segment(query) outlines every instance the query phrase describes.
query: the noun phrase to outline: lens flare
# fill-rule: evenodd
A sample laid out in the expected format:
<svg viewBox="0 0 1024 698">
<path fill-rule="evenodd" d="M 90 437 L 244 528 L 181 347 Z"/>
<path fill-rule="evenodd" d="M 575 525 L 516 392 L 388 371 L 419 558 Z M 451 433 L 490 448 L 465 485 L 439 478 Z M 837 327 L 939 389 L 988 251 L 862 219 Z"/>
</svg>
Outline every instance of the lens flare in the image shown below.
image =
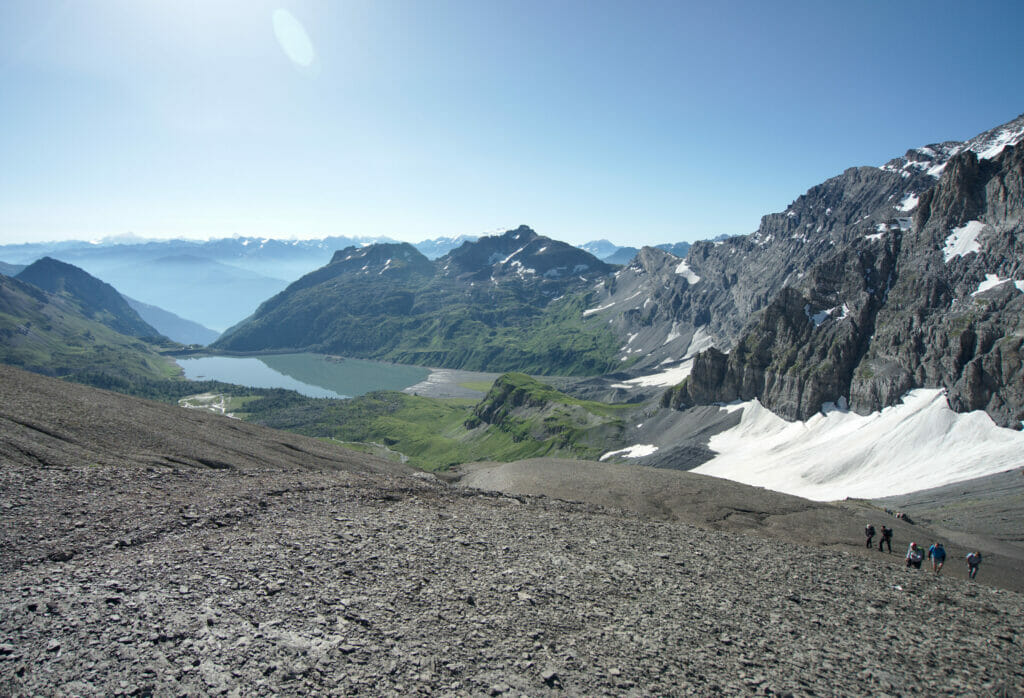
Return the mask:
<svg viewBox="0 0 1024 698">
<path fill-rule="evenodd" d="M 272 17 L 274 30 L 277 41 L 288 58 L 297 65 L 304 68 L 312 65 L 315 55 L 312 43 L 302 23 L 297 19 L 286 9 L 281 8 L 274 11 Z"/>
</svg>

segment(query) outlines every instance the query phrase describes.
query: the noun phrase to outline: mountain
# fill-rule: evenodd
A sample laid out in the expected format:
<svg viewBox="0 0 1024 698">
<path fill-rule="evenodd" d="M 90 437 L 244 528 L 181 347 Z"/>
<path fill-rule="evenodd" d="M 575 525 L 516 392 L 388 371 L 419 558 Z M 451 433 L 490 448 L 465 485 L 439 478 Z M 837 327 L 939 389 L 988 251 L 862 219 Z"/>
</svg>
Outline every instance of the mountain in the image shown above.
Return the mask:
<svg viewBox="0 0 1024 698">
<path fill-rule="evenodd" d="M 0 276 L 0 362 L 21 367 L 34 372 L 92 382 L 106 383 L 113 376 L 123 381 L 165 379 L 176 374 L 176 366 L 158 354 L 157 347 L 136 337 L 119 333 L 93 317 L 95 309 L 86 309 L 78 298 L 67 293 L 52 294 L 34 285 L 15 278 Z M 100 312 L 99 319 L 110 320 L 109 313 Z"/>
<path fill-rule="evenodd" d="M 212 342 L 218 337 L 219 333 L 192 321 L 182 318 L 175 314 L 158 307 L 125 297 L 129 305 L 148 323 L 166 337 L 183 344 L 191 344 L 206 345 Z"/>
<path fill-rule="evenodd" d="M 601 240 L 591 241 L 578 246 L 598 258 L 603 260 L 617 252 L 621 247 L 605 239 L 599 239 Z"/>
<path fill-rule="evenodd" d="M 115 288 L 74 266 L 45 256 L 21 271 L 16 278 L 53 294 L 69 296 L 75 300 L 86 316 L 122 334 L 137 337 L 159 337 L 160 333 L 142 319 Z"/>
<path fill-rule="evenodd" d="M 999 425 L 1019 429 L 1024 418 L 1024 367 L 1021 350 L 1024 333 L 1024 241 L 1021 224 L 1024 207 L 1024 149 L 1014 145 L 1024 134 L 1024 116 L 962 144 L 947 143 L 914 150 L 880 168 L 854 169 L 809 191 L 782 214 L 765 217 L 757 234 L 713 247 L 697 243 L 686 262 L 713 282 L 726 268 L 721 249 L 746 258 L 745 273 L 726 277 L 733 292 L 729 299 L 721 295 L 709 305 L 718 312 L 729 303 L 752 317 L 741 327 L 738 313 L 711 312 L 708 325 L 729 354 L 713 349 L 696 356 L 689 379 L 665 399 L 673 407 L 758 398 L 767 408 L 789 419 L 807 419 L 828 402 L 842 402 L 861 415 L 894 404 L 912 388 L 943 388 L 956 411 L 984 409 Z"/>
<path fill-rule="evenodd" d="M 592 241 L 579 246 L 603 261 L 610 264 L 625 265 L 630 263 L 639 251 L 637 247 L 619 246 L 607 240 Z M 686 242 L 666 243 L 655 246 L 680 258 L 686 257 L 692 243 Z"/>
<path fill-rule="evenodd" d="M 0 275 L 9 276 L 14 276 L 24 269 L 26 265 L 17 265 L 0 262 Z"/>
<path fill-rule="evenodd" d="M 622 265 L 627 264 L 632 260 L 639 251 L 639 249 L 634 247 L 621 247 L 612 254 L 606 257 L 602 258 L 602 260 L 610 264 Z"/>
<path fill-rule="evenodd" d="M 580 248 L 589 252 L 606 263 L 613 264 L 628 264 L 639 250 L 634 247 L 624 247 L 616 245 L 604 239 L 581 244 Z"/>
<path fill-rule="evenodd" d="M 535 373 L 589 374 L 606 372 L 614 366 L 615 338 L 582 315 L 582 302 L 577 295 L 614 268 L 570 245 L 546 238 L 524 226 L 504 233 L 465 243 L 433 262 L 409 244 L 380 244 L 338 251 L 328 265 L 305 276 L 262 305 L 251 318 L 226 332 L 212 347 L 232 351 L 301 350 L 473 370 L 517 370 Z"/>
<path fill-rule="evenodd" d="M 689 252 L 692 245 L 688 242 L 680 242 L 676 243 L 668 243 L 656 245 L 657 248 L 667 252 L 679 258 L 685 258 Z M 711 240 L 713 241 L 721 241 L 728 238 L 730 236 L 719 236 Z"/>
<path fill-rule="evenodd" d="M 147 240 L 131 236 L 118 236 L 96 242 L 74 241 L 0 246 L 0 253 L 26 265 L 46 255 L 75 265 L 107 281 L 144 303 L 165 309 L 181 317 L 221 331 L 241 321 L 254 311 L 259 303 L 280 291 L 290 282 L 328 263 L 337 250 L 393 241 L 386 238 L 361 236 L 333 236 L 308 240 L 290 240 L 261 237 L 237 237 L 206 240 Z M 431 260 L 476 237 L 440 237 L 417 244 Z M 11 275 L 18 272 L 17 265 L 12 265 Z M 6 266 L 0 265 L 0 273 L 5 273 Z"/>
<path fill-rule="evenodd" d="M 456 248 L 467 242 L 474 242 L 479 239 L 479 236 L 474 236 L 461 235 L 454 237 L 440 237 L 426 240 L 413 244 L 423 255 L 432 260 L 445 255 Z"/>
</svg>

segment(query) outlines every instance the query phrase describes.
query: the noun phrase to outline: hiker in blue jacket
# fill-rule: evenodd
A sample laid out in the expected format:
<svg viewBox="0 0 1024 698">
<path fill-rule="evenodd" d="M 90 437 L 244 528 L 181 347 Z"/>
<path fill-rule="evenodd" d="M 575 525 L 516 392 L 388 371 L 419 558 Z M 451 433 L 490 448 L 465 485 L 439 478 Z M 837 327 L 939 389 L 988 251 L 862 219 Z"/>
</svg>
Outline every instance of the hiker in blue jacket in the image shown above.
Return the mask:
<svg viewBox="0 0 1024 698">
<path fill-rule="evenodd" d="M 940 573 L 946 558 L 946 552 L 942 544 L 936 541 L 928 550 L 928 556 L 932 561 L 933 567 L 933 571 L 936 575 Z"/>
</svg>

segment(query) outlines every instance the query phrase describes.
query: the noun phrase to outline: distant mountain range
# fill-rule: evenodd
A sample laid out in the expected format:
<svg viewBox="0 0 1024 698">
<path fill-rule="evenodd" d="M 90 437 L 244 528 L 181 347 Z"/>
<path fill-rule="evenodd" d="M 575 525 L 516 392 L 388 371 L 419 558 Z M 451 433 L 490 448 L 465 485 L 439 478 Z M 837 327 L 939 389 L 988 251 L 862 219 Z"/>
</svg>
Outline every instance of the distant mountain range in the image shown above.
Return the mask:
<svg viewBox="0 0 1024 698">
<path fill-rule="evenodd" d="M 639 252 L 639 248 L 627 246 L 620 246 L 603 239 L 586 243 L 579 246 L 605 262 L 611 264 L 625 265 L 630 263 Z M 661 249 L 681 258 L 685 258 L 691 246 L 690 242 L 678 242 L 655 245 L 656 249 Z M 729 236 L 721 236 L 713 240 L 725 239 Z"/>
<path fill-rule="evenodd" d="M 12 276 L 25 266 L 47 256 L 72 264 L 111 284 L 127 295 L 210 330 L 194 334 L 180 335 L 193 338 L 219 332 L 244 320 L 264 300 L 284 289 L 288 283 L 328 263 L 337 250 L 380 243 L 396 243 L 388 238 L 336 236 L 310 240 L 287 240 L 251 237 L 234 237 L 205 241 L 183 240 L 145 240 L 130 235 L 109 238 L 96 242 L 73 241 L 0 245 L 0 274 Z M 464 244 L 478 241 L 478 236 L 459 235 L 425 240 L 413 246 L 430 260 L 440 258 Z M 615 246 L 603 240 L 606 257 L 595 255 L 612 265 L 626 263 L 636 254 L 636 248 Z M 689 243 L 675 243 L 676 250 Z"/>
<path fill-rule="evenodd" d="M 963 143 L 946 143 L 914 149 L 880 167 L 855 167 L 809 190 L 783 212 L 765 216 L 755 233 L 694 243 L 684 259 L 662 249 L 645 248 L 617 270 L 582 249 L 570 255 L 566 246 L 523 228 L 469 242 L 432 262 L 414 249 L 372 245 L 339 252 L 329 265 L 296 282 L 219 340 L 218 348 L 247 351 L 288 348 L 335 352 L 441 366 L 556 374 L 619 373 L 606 379 L 581 382 L 574 389 L 582 395 L 626 399 L 682 381 L 663 401 L 674 408 L 755 399 L 788 419 L 807 419 L 831 402 L 865 413 L 891 405 L 912 388 L 945 388 L 955 410 L 985 409 L 1000 425 L 1020 428 L 1024 416 L 1024 373 L 1021 362 L 1024 331 L 1024 184 L 1021 149 L 1015 145 L 1024 137 L 1024 116 Z M 611 244 L 601 240 L 588 246 L 601 255 L 615 255 Z"/>
</svg>

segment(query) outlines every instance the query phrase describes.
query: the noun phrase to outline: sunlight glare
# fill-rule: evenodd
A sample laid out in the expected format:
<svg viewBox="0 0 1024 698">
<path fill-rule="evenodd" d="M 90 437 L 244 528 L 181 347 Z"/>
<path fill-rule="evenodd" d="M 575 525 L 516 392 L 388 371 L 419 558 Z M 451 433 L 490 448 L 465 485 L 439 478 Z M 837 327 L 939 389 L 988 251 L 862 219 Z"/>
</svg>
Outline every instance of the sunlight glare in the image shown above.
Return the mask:
<svg viewBox="0 0 1024 698">
<path fill-rule="evenodd" d="M 314 61 L 314 50 L 310 39 L 303 25 L 287 9 L 279 8 L 273 12 L 272 17 L 275 35 L 279 44 L 286 55 L 292 62 L 301 67 L 309 67 Z"/>
</svg>

